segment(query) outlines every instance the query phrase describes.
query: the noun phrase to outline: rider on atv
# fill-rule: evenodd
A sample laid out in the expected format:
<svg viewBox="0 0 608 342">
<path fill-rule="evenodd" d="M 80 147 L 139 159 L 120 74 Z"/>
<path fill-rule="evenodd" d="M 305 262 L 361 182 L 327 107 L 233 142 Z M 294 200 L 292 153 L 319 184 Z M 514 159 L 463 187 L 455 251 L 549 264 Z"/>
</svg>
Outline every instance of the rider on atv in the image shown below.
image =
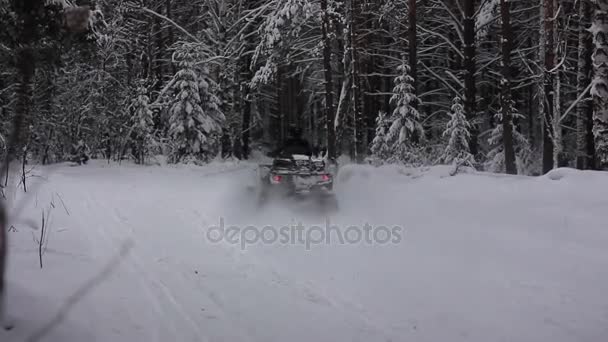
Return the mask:
<svg viewBox="0 0 608 342">
<path fill-rule="evenodd" d="M 289 197 L 301 199 L 309 198 L 320 204 L 323 210 L 334 210 L 338 207 L 333 192 L 333 174 L 326 167 L 326 163 L 320 156 L 320 149 L 312 146 L 307 140 L 302 137 L 302 130 L 292 126 L 289 130 L 288 137 L 279 148 L 268 154 L 273 158 L 272 164 L 260 165 L 259 173 L 261 188 L 259 196 L 260 205 L 264 203 L 270 198 L 275 197 L 282 199 Z"/>
<path fill-rule="evenodd" d="M 301 155 L 312 156 L 314 153 L 313 149 L 308 141 L 302 137 L 302 131 L 300 128 L 292 127 L 289 132 L 289 136 L 287 140 L 285 140 L 282 147 L 275 151 L 275 156 L 288 157 L 292 155 Z"/>
</svg>

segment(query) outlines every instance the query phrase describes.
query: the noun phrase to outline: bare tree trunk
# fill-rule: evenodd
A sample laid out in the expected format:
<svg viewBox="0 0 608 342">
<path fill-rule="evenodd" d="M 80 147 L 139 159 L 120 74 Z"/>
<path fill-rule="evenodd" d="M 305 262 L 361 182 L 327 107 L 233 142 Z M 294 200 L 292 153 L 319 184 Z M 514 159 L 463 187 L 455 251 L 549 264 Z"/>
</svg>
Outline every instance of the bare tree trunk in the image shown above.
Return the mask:
<svg viewBox="0 0 608 342">
<path fill-rule="evenodd" d="M 250 150 L 250 144 L 252 113 L 252 96 L 250 87 L 248 83 L 253 77 L 251 68 L 252 58 L 250 54 L 248 54 L 240 57 L 241 68 L 242 68 L 239 76 L 240 86 L 239 93 L 242 113 L 241 122 L 241 130 L 239 136 L 235 137 L 236 140 L 240 139 L 240 151 L 236 152 L 244 159 L 248 159 Z M 245 40 L 244 45 L 246 50 L 249 51 L 253 49 L 253 43 L 251 40 L 250 35 L 253 30 L 253 25 L 248 25 L 244 33 Z M 247 9 L 254 9 L 258 1 L 250 0 L 245 5 Z M 281 77 L 277 77 L 279 88 L 281 88 Z M 285 110 L 279 105 L 279 111 L 280 115 L 283 115 L 282 111 Z M 281 102 L 281 98 L 279 96 L 279 102 Z M 279 125 L 283 125 L 281 121 Z M 278 93 L 280 95 L 280 89 Z M 281 66 L 278 67 L 280 70 Z"/>
<path fill-rule="evenodd" d="M 416 0 L 409 0 L 408 4 L 409 10 L 408 14 L 409 24 L 408 30 L 409 50 L 409 57 L 410 75 L 413 79 L 413 83 L 414 93 L 417 93 L 417 32 L 416 25 L 417 21 Z M 411 104 L 416 109 L 418 104 L 415 102 Z"/>
<path fill-rule="evenodd" d="M 475 0 L 464 0 L 464 20 L 463 24 L 464 32 L 464 70 L 465 68 L 464 83 L 465 111 L 469 120 L 473 125 L 471 129 L 471 134 L 469 146 L 471 152 L 475 157 L 479 151 L 478 142 L 479 129 L 477 124 L 476 87 L 475 77 L 476 69 L 475 27 Z"/>
<path fill-rule="evenodd" d="M 554 11 L 553 0 L 541 0 L 541 12 L 544 8 L 544 14 L 541 18 L 544 25 L 541 31 L 544 38 L 544 90 L 543 88 L 544 98 L 539 99 L 542 101 L 543 113 L 543 174 L 553 169 L 554 163 L 553 124 L 553 105 L 554 101 L 553 76 L 549 71 L 553 69 L 555 64 L 553 21 Z"/>
<path fill-rule="evenodd" d="M 22 178 L 23 188 L 24 192 L 27 192 L 26 179 L 27 178 L 26 173 L 25 167 L 27 162 L 27 155 L 28 153 L 27 144 L 23 150 L 22 159 Z"/>
<path fill-rule="evenodd" d="M 46 142 L 43 154 L 42 163 L 44 165 L 48 164 L 49 162 L 50 157 L 49 156 L 50 145 L 54 137 L 54 132 L 55 132 L 54 128 L 51 128 L 48 138 L 47 142 Z"/>
<path fill-rule="evenodd" d="M 163 65 L 164 53 L 164 43 L 162 25 L 161 19 L 157 17 L 154 17 L 154 28 L 156 43 L 156 50 L 154 56 L 154 72 L 156 77 L 155 84 L 155 90 L 160 92 L 162 88 L 164 75 Z M 119 157 L 122 158 L 122 156 Z"/>
<path fill-rule="evenodd" d="M 251 118 L 251 101 L 248 97 L 248 90 L 244 90 L 243 93 L 247 98 L 244 101 L 244 106 L 242 120 L 242 130 L 241 134 L 242 150 L 242 155 L 243 159 L 248 159 L 249 155 L 249 142 L 250 138 Z M 247 86 L 244 87 L 247 88 Z"/>
<path fill-rule="evenodd" d="M 44 246 L 44 242 L 46 238 L 46 227 L 47 223 L 45 219 L 44 209 L 43 211 L 42 209 L 41 228 L 38 244 L 38 247 L 39 265 L 42 270 L 43 266 L 43 262 Z"/>
<path fill-rule="evenodd" d="M 554 144 L 553 153 L 554 168 L 560 167 L 563 158 L 562 154 L 563 146 L 563 137 L 560 117 L 561 115 L 561 75 L 559 70 L 556 70 L 554 80 L 554 98 L 553 111 L 554 115 L 553 120 L 553 134 L 554 138 L 553 140 Z"/>
<path fill-rule="evenodd" d="M 168 34 L 168 42 L 167 40 L 166 45 L 169 49 L 175 42 L 173 25 L 169 25 L 167 26 Z M 166 0 L 166 6 L 167 18 L 172 19 L 173 19 L 172 10 L 172 1 L 170 0 Z M 173 62 L 171 58 L 169 58 L 170 68 L 171 66 L 172 75 L 175 75 L 177 71 L 176 65 Z"/>
<path fill-rule="evenodd" d="M 349 39 L 345 29 L 340 20 L 334 20 L 335 26 L 335 31 L 337 50 L 337 55 L 341 57 L 336 59 L 337 69 L 337 73 L 340 77 L 337 83 L 338 95 L 339 93 L 336 109 L 336 116 L 333 123 L 335 134 L 336 157 L 340 155 L 344 152 L 344 147 L 345 136 L 347 129 L 346 124 L 348 117 L 348 109 L 350 105 L 351 96 L 350 95 L 351 85 L 350 74 L 346 66 L 348 66 L 350 62 L 349 51 L 347 50 L 345 45 Z M 338 2 L 343 5 L 343 0 Z"/>
<path fill-rule="evenodd" d="M 593 131 L 595 139 L 596 153 L 600 169 L 608 169 L 608 0 L 596 0 L 593 22 L 591 30 L 594 34 L 593 40 L 595 44 L 593 59 L 594 78 L 593 83 L 592 93 L 594 105 L 593 124 Z"/>
<path fill-rule="evenodd" d="M 553 101 L 553 147 L 553 168 L 561 167 L 564 160 L 563 151 L 563 136 L 561 122 L 561 110 L 562 78 L 561 71 L 562 67 L 558 67 L 554 72 Z M 558 58 L 558 51 L 560 35 L 558 32 L 558 15 L 561 13 L 559 0 L 554 0 L 553 4 L 553 8 L 557 10 L 556 16 L 552 21 L 553 28 L 552 29 L 553 34 L 554 62 L 555 65 Z"/>
<path fill-rule="evenodd" d="M 251 93 L 249 86 L 245 81 L 241 85 L 241 94 L 243 103 L 242 122 L 241 129 L 242 129 L 240 138 L 241 140 L 241 147 L 242 149 L 241 154 L 243 159 L 248 159 L 249 155 L 250 130 L 251 126 L 251 117 L 252 105 L 250 93 Z M 251 71 L 249 67 L 252 59 L 248 56 L 244 58 L 243 67 L 243 72 L 242 79 L 247 80 L 251 80 Z"/>
<path fill-rule="evenodd" d="M 358 34 L 358 24 L 360 17 L 361 6 L 358 0 L 351 0 L 351 22 L 350 26 L 351 60 L 351 72 L 353 95 L 353 114 L 355 131 L 354 134 L 354 159 L 358 162 L 362 162 L 365 157 L 367 148 L 365 140 L 366 130 L 366 124 L 364 114 L 362 111 L 362 97 L 361 93 L 360 64 L 357 38 Z"/>
<path fill-rule="evenodd" d="M 282 89 L 284 85 L 284 74 L 282 65 L 277 65 L 277 69 L 275 79 L 276 84 L 277 102 L 277 130 L 277 140 L 280 146 L 285 140 L 285 114 L 287 109 L 285 105 L 285 101 L 282 95 Z"/>
<path fill-rule="evenodd" d="M 350 106 L 350 101 L 351 99 L 350 92 L 352 88 L 351 85 L 351 81 L 349 75 L 345 75 L 343 80 L 338 103 L 337 110 L 337 119 L 335 123 L 336 139 L 336 148 L 342 152 L 342 148 L 344 140 L 347 127 L 346 127 L 348 120 L 348 109 Z"/>
<path fill-rule="evenodd" d="M 323 59 L 325 83 L 325 117 L 327 133 L 327 153 L 329 158 L 332 159 L 336 158 L 336 138 L 334 122 L 335 120 L 334 97 L 334 86 L 332 74 L 331 57 L 331 41 L 329 37 L 330 21 L 327 5 L 327 0 L 321 0 L 322 20 Z"/>
<path fill-rule="evenodd" d="M 501 98 L 502 114 L 503 136 L 503 143 L 506 172 L 508 174 L 517 174 L 515 155 L 513 141 L 513 123 L 511 109 L 512 109 L 511 100 L 511 67 L 512 33 L 510 18 L 510 9 L 508 0 L 500 0 L 502 28 L 502 65 Z"/>
<path fill-rule="evenodd" d="M 579 3 L 579 28 L 578 51 L 577 95 L 580 95 L 587 87 L 589 83 L 592 69 L 591 57 L 592 51 L 592 40 L 591 34 L 587 30 L 590 23 L 589 19 L 591 16 L 591 7 L 589 1 L 581 0 Z M 576 123 L 577 140 L 576 157 L 576 167 L 582 170 L 594 168 L 593 162 L 594 158 L 593 153 L 593 139 L 588 139 L 592 133 L 590 129 L 592 120 L 592 107 L 588 101 L 581 101 L 577 104 Z"/>
</svg>

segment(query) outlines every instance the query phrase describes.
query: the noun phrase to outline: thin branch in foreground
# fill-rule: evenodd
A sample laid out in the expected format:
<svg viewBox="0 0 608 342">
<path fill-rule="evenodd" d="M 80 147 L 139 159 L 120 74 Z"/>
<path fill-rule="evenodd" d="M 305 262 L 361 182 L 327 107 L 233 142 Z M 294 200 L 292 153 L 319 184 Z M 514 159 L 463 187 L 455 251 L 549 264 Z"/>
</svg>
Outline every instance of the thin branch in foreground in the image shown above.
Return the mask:
<svg viewBox="0 0 608 342">
<path fill-rule="evenodd" d="M 56 192 L 57 195 L 60 201 L 68 216 L 70 216 L 70 213 L 62 198 L 59 193 Z"/>
</svg>

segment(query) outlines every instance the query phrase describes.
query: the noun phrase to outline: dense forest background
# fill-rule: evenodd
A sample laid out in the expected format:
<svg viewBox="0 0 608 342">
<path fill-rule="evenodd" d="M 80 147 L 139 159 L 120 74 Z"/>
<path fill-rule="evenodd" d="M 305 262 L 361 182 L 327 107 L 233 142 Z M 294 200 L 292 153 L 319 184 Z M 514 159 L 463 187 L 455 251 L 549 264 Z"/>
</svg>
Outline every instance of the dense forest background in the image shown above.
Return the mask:
<svg viewBox="0 0 608 342">
<path fill-rule="evenodd" d="M 172 162 L 205 162 L 218 157 L 247 159 L 253 151 L 272 149 L 284 140 L 290 126 L 300 126 L 314 145 L 324 148 L 331 159 L 344 154 L 359 162 L 421 164 L 453 163 L 495 172 L 539 174 L 561 165 L 594 170 L 608 165 L 608 25 L 606 0 L 177 0 L 142 0 L 36 1 L 0 0 L 0 92 L 1 142 L 4 149 L 15 117 L 23 113 L 23 130 L 16 153 L 24 163 L 52 163 L 69 160 L 84 150 L 93 157 L 149 163 L 155 155 L 164 154 Z M 69 30 L 65 9 L 88 5 L 88 23 L 84 31 Z"/>
</svg>

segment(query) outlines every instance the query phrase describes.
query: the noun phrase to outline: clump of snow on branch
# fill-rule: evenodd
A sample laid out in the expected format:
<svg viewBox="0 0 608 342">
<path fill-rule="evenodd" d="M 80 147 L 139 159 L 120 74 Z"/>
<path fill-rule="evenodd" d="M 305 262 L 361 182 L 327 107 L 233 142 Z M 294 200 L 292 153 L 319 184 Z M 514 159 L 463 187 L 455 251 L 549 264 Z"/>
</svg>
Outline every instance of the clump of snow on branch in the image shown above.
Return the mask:
<svg viewBox="0 0 608 342">
<path fill-rule="evenodd" d="M 256 49 L 253 56 L 251 65 L 253 68 L 262 55 L 270 55 L 266 61 L 265 65 L 258 70 L 251 81 L 251 85 L 254 86 L 268 82 L 274 74 L 276 70 L 275 62 L 271 55 L 275 49 L 280 47 L 285 35 L 284 31 L 289 29 L 289 35 L 297 37 L 300 32 L 302 24 L 311 17 L 313 16 L 313 5 L 310 0 L 279 0 L 274 12 L 267 17 L 263 25 L 260 26 L 260 30 L 261 40 Z"/>
<path fill-rule="evenodd" d="M 489 0 L 483 2 L 479 11 L 478 15 L 476 16 L 475 27 L 477 38 L 480 39 L 486 37 L 489 31 L 491 25 L 490 24 L 495 18 L 497 14 L 498 8 L 500 4 L 500 0 Z"/>
</svg>

